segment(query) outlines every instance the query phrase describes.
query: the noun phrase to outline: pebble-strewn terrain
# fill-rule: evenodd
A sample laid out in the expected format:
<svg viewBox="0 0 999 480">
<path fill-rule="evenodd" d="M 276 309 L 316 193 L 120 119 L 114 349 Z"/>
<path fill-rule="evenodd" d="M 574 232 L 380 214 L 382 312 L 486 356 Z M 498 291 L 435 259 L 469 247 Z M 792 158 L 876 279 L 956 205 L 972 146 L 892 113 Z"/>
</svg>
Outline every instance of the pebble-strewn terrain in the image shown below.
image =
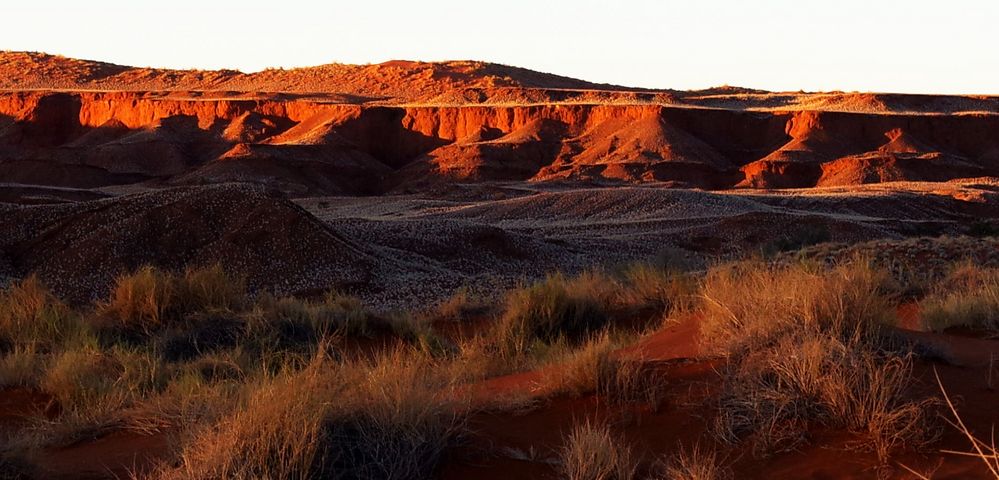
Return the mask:
<svg viewBox="0 0 999 480">
<path fill-rule="evenodd" d="M 712 261 L 757 253 L 772 254 L 821 242 L 895 241 L 911 237 L 986 233 L 999 222 L 996 188 L 987 184 L 952 183 L 948 184 L 900 184 L 867 188 L 810 190 L 796 193 L 743 191 L 718 193 L 647 187 L 611 188 L 553 188 L 529 184 L 494 185 L 488 193 L 477 189 L 445 199 L 431 195 L 400 195 L 385 197 L 315 197 L 290 201 L 278 192 L 235 184 L 178 188 L 127 194 L 101 200 L 35 205 L 0 204 L 0 273 L 10 278 L 36 273 L 63 295 L 81 300 L 102 296 L 115 274 L 149 263 L 171 268 L 219 262 L 248 279 L 250 288 L 312 296 L 332 288 L 352 291 L 379 309 L 410 308 L 438 301 L 464 286 L 491 296 L 523 280 L 535 279 L 556 270 L 573 272 L 596 266 L 614 267 L 638 260 L 684 268 L 702 268 Z M 879 255 L 892 249 L 873 247 Z"/>
</svg>

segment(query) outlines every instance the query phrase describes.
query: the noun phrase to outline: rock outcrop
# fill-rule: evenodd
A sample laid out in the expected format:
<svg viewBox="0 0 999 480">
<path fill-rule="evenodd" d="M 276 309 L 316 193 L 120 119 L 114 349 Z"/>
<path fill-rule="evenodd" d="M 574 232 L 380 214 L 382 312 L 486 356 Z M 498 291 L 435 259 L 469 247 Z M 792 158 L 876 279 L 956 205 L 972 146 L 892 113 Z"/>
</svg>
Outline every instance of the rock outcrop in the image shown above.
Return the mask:
<svg viewBox="0 0 999 480">
<path fill-rule="evenodd" d="M 999 175 L 999 115 L 988 113 L 952 115 L 847 113 L 818 111 L 766 112 L 646 105 L 555 104 L 502 106 L 371 106 L 335 103 L 312 99 L 200 99 L 150 93 L 108 92 L 11 92 L 0 94 L 0 173 L 5 182 L 83 188 L 142 182 L 173 185 L 247 181 L 274 187 L 296 195 L 343 194 L 375 194 L 391 190 L 411 190 L 445 182 L 578 180 L 619 183 L 657 181 L 706 189 L 807 187 L 909 180 L 943 181 L 958 178 Z"/>
</svg>

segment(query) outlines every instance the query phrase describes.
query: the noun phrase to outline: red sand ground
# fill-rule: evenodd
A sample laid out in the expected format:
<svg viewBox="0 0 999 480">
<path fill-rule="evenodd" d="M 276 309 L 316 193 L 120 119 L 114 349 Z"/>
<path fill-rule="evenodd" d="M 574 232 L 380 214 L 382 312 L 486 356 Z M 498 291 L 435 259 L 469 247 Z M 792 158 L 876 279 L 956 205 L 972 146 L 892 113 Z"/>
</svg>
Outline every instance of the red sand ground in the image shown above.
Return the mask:
<svg viewBox="0 0 999 480">
<path fill-rule="evenodd" d="M 578 422 L 585 419 L 606 420 L 619 429 L 630 444 L 646 458 L 668 455 L 681 446 L 688 448 L 699 445 L 720 450 L 738 478 L 809 478 L 834 479 L 913 478 L 899 463 L 939 479 L 987 478 L 987 472 L 977 459 L 936 452 L 943 449 L 968 451 L 969 445 L 962 435 L 952 430 L 945 431 L 941 442 L 925 452 L 900 452 L 889 465 L 880 465 L 874 454 L 850 447 L 858 438 L 845 432 L 816 428 L 809 432 L 809 443 L 793 451 L 760 458 L 743 446 L 733 447 L 719 444 L 706 433 L 712 413 L 712 395 L 717 392 L 719 360 L 697 360 L 697 320 L 695 316 L 667 328 L 620 352 L 624 356 L 640 355 L 649 367 L 661 370 L 669 387 L 666 404 L 654 413 L 646 408 L 609 406 L 593 396 L 578 398 L 555 398 L 524 414 L 482 413 L 473 418 L 475 433 L 471 444 L 456 451 L 442 473 L 444 479 L 477 478 L 557 478 L 553 462 L 565 434 Z M 925 342 L 953 353 L 952 364 L 919 363 L 915 372 L 915 381 L 921 394 L 939 395 L 932 371 L 939 371 L 949 395 L 958 399 L 958 408 L 965 422 L 985 439 L 999 418 L 999 412 L 994 407 L 999 399 L 999 392 L 985 386 L 990 354 L 999 357 L 999 341 L 942 334 L 911 332 Z M 490 380 L 481 385 L 491 395 L 511 394 L 511 390 L 530 389 L 537 379 L 534 371 Z M 913 308 L 904 306 L 899 310 L 911 316 Z"/>
</svg>

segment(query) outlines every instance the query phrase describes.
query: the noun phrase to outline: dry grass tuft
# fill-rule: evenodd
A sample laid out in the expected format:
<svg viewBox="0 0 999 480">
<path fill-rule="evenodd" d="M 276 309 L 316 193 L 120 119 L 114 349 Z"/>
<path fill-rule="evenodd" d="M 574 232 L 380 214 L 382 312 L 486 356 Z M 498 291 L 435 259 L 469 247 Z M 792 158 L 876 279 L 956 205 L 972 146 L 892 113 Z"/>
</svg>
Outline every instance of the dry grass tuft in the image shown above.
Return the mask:
<svg viewBox="0 0 999 480">
<path fill-rule="evenodd" d="M 32 344 L 48 347 L 64 338 L 77 332 L 79 323 L 71 310 L 45 287 L 36 276 L 31 276 L 0 291 L 0 342 L 22 346 Z"/>
<path fill-rule="evenodd" d="M 54 396 L 64 408 L 74 408 L 78 406 L 94 403 L 113 388 L 120 373 L 120 366 L 102 352 L 90 349 L 64 351 L 54 358 L 39 384 L 42 390 Z"/>
<path fill-rule="evenodd" d="M 999 332 L 999 269 L 985 269 L 972 264 L 963 264 L 954 269 L 921 304 L 923 320 L 927 328 L 938 331 L 955 326 L 963 326 L 988 330 L 994 332 Z"/>
<path fill-rule="evenodd" d="M 36 387 L 39 378 L 45 370 L 46 359 L 34 345 L 17 345 L 0 359 L 0 388 L 14 386 Z"/>
<path fill-rule="evenodd" d="M 464 287 L 457 290 L 454 294 L 437 305 L 433 309 L 428 315 L 433 320 L 457 322 L 467 319 L 472 316 L 484 313 L 490 308 L 486 301 L 472 293 L 469 289 Z"/>
<path fill-rule="evenodd" d="M 674 455 L 660 465 L 661 478 L 672 480 L 725 480 L 733 477 L 731 470 L 724 466 L 716 451 L 705 449 L 698 444 L 689 449 L 682 448 Z"/>
<path fill-rule="evenodd" d="M 320 340 L 336 335 L 351 335 L 366 336 L 372 334 L 371 314 L 356 297 L 331 292 L 320 301 L 311 301 L 288 297 L 277 298 L 269 296 L 264 296 L 258 300 L 254 311 L 249 317 L 250 336 L 273 341 L 280 348 L 291 348 L 309 343 L 316 343 Z"/>
<path fill-rule="evenodd" d="M 607 330 L 592 337 L 576 349 L 563 344 L 558 346 L 561 351 L 557 353 L 553 352 L 548 354 L 548 359 L 553 367 L 545 370 L 541 382 L 540 392 L 546 396 L 561 395 L 578 395 L 596 391 L 600 383 L 600 374 L 602 367 L 607 361 L 610 352 L 616 349 L 619 345 Z"/>
<path fill-rule="evenodd" d="M 657 321 L 664 314 L 689 306 L 695 286 L 688 276 L 635 263 L 616 275 L 597 270 L 588 271 L 574 277 L 567 277 L 559 273 L 550 275 L 544 280 L 529 286 L 516 289 L 508 293 L 501 317 L 492 335 L 508 352 L 518 355 L 528 352 L 539 343 L 550 345 L 559 341 L 579 342 L 614 323 L 619 318 L 633 319 L 645 315 Z"/>
<path fill-rule="evenodd" d="M 233 311 L 243 308 L 247 302 L 245 280 L 228 275 L 220 265 L 215 264 L 204 268 L 188 268 L 182 275 L 177 277 L 176 296 L 179 310 L 186 313 L 193 312 Z"/>
<path fill-rule="evenodd" d="M 449 388 L 449 380 L 438 375 L 431 360 L 411 350 L 398 350 L 369 362 L 333 364 L 321 354 L 303 371 L 279 375 L 264 382 L 253 391 L 246 404 L 216 426 L 203 431 L 189 440 L 183 450 L 181 467 L 161 472 L 164 478 L 386 478 L 407 479 L 428 478 L 444 450 L 457 439 L 464 427 L 463 407 L 442 399 L 441 390 Z"/>
<path fill-rule="evenodd" d="M 761 453 L 792 448 L 803 440 L 808 426 L 815 423 L 853 431 L 865 437 L 864 446 L 875 451 L 883 461 L 898 446 L 918 447 L 930 441 L 936 433 L 925 419 L 932 402 L 911 400 L 907 395 L 913 358 L 900 350 L 883 328 L 893 317 L 893 298 L 886 277 L 863 262 L 856 261 L 823 269 L 805 265 L 774 267 L 754 262 L 739 263 L 710 272 L 702 289 L 705 302 L 704 337 L 716 350 L 729 355 L 730 367 L 726 373 L 716 430 L 722 439 L 733 442 L 752 436 Z"/>
<path fill-rule="evenodd" d="M 181 466 L 176 469 L 166 469 L 159 475 L 165 478 L 310 478 L 318 462 L 320 439 L 323 434 L 323 423 L 330 407 L 327 396 L 336 392 L 336 386 L 331 383 L 332 377 L 324 375 L 319 371 L 325 367 L 324 362 L 318 361 L 304 371 L 297 373 L 284 373 L 255 387 L 244 405 L 212 427 L 208 427 L 186 440 L 181 455 Z"/>
<path fill-rule="evenodd" d="M 570 480 L 630 480 L 636 478 L 638 460 L 632 452 L 630 447 L 619 437 L 611 432 L 609 425 L 587 421 L 576 425 L 568 436 L 564 445 L 560 451 L 560 463 L 563 474 Z"/>
<path fill-rule="evenodd" d="M 762 349 L 788 332 L 803 329 L 819 332 L 827 332 L 844 339 L 855 337 L 868 339 L 881 335 L 881 327 L 893 321 L 895 303 L 892 298 L 889 277 L 866 262 L 858 260 L 828 268 L 798 264 L 787 266 L 774 266 L 756 261 L 746 261 L 722 266 L 709 272 L 702 287 L 704 319 L 702 331 L 708 345 L 723 353 L 734 354 Z"/>
<path fill-rule="evenodd" d="M 598 367 L 597 393 L 608 402 L 616 404 L 637 403 L 649 405 L 654 411 L 659 409 L 664 399 L 667 387 L 665 380 L 660 374 L 644 365 L 639 360 L 606 357 Z"/>
<path fill-rule="evenodd" d="M 663 399 L 666 387 L 661 376 L 644 366 L 640 360 L 625 358 L 618 358 L 613 352 L 634 341 L 635 336 L 619 332 L 604 331 L 592 337 L 580 347 L 576 348 L 567 347 L 563 353 L 550 355 L 549 361 L 555 368 L 546 369 L 542 378 L 540 391 L 544 396 L 561 395 L 578 395 L 595 392 L 603 400 L 612 404 L 641 403 L 649 405 L 653 410 L 658 409 Z"/>
<path fill-rule="evenodd" d="M 120 275 L 116 280 L 108 301 L 100 306 L 98 310 L 119 325 L 127 328 L 131 327 L 148 332 L 161 326 L 166 320 L 173 303 L 175 294 L 175 283 L 168 273 L 147 265 L 130 274 Z"/>
<path fill-rule="evenodd" d="M 624 269 L 619 287 L 618 304 L 635 309 L 652 309 L 666 313 L 687 311 L 691 306 L 692 300 L 696 292 L 696 285 L 691 276 L 670 271 L 647 264 L 635 263 Z"/>
<path fill-rule="evenodd" d="M 170 324 L 180 322 L 193 313 L 205 314 L 239 309 L 247 303 L 244 281 L 228 276 L 219 265 L 198 269 L 187 269 L 183 274 L 176 274 L 150 266 L 145 266 L 132 273 L 120 275 L 116 280 L 108 300 L 98 306 L 98 313 L 115 328 L 146 334 L 154 332 Z"/>
<path fill-rule="evenodd" d="M 555 274 L 529 287 L 513 290 L 508 296 L 503 314 L 493 334 L 500 345 L 510 352 L 521 354 L 528 352 L 535 342 L 550 344 L 565 338 L 578 340 L 606 326 L 609 320 L 606 308 L 608 294 L 599 280 L 592 274 L 569 280 L 561 274 Z"/>
<path fill-rule="evenodd" d="M 808 425 L 814 423 L 851 430 L 865 437 L 864 444 L 885 460 L 893 449 L 901 446 L 914 447 L 925 445 L 935 437 L 927 419 L 932 402 L 909 400 L 905 395 L 911 379 L 911 357 L 882 357 L 859 343 L 844 343 L 838 338 L 826 336 L 815 338 L 784 338 L 772 349 L 749 355 L 727 373 L 716 426 L 721 438 L 731 443 L 752 435 L 762 453 L 793 448 L 803 441 Z"/>
</svg>

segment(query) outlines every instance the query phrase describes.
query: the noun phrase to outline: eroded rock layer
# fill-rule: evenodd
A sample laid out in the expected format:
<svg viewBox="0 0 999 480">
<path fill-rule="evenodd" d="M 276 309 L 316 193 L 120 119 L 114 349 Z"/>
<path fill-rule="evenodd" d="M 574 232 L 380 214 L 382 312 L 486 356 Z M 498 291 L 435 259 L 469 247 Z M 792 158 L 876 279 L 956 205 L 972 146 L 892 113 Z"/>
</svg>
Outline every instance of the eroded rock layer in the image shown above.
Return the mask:
<svg viewBox="0 0 999 480">
<path fill-rule="evenodd" d="M 693 108 L 645 104 L 579 104 L 423 106 L 372 106 L 275 95 L 264 98 L 210 98 L 172 93 L 23 91 L 0 93 L 0 178 L 9 183 L 85 188 L 144 182 L 154 186 L 246 181 L 275 187 L 296 195 L 331 194 L 372 194 L 429 188 L 451 182 L 568 180 L 619 183 L 656 181 L 707 189 L 834 186 L 904 180 L 933 181 L 999 175 L 999 114 L 985 112 L 954 115 L 911 113 L 882 114 L 810 110 L 795 111 Z"/>
</svg>

